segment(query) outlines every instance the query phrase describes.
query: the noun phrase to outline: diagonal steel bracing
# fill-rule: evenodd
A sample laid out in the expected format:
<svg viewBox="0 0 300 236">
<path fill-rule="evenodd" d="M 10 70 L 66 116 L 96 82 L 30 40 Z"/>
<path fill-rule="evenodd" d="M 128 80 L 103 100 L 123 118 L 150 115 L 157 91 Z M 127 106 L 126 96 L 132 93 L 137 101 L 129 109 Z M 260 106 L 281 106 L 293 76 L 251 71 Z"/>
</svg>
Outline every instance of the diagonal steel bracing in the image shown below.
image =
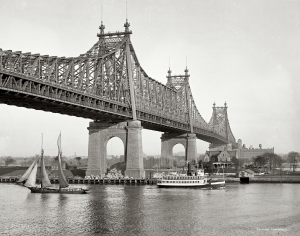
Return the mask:
<svg viewBox="0 0 300 236">
<path fill-rule="evenodd" d="M 221 112 L 218 108 L 214 109 L 211 121 L 207 124 L 198 111 L 190 89 L 188 70 L 185 71 L 185 75 L 171 76 L 171 71 L 169 71 L 167 84 L 165 85 L 148 76 L 141 66 L 139 62 L 130 39 L 132 33 L 129 29 L 129 24 L 126 20 L 124 32 L 105 33 L 103 23 L 100 27 L 99 39 L 89 51 L 76 57 L 58 57 L 45 55 L 26 53 L 19 51 L 4 50 L 0 49 L 0 102 L 8 104 L 64 114 L 88 118 L 95 120 L 103 120 L 115 123 L 130 119 L 137 119 L 141 121 L 144 128 L 165 132 L 191 132 L 196 134 L 198 138 L 213 143 L 236 143 L 230 128 L 227 115 L 227 108 Z M 224 123 L 215 118 L 222 115 L 219 114 L 224 114 Z"/>
</svg>

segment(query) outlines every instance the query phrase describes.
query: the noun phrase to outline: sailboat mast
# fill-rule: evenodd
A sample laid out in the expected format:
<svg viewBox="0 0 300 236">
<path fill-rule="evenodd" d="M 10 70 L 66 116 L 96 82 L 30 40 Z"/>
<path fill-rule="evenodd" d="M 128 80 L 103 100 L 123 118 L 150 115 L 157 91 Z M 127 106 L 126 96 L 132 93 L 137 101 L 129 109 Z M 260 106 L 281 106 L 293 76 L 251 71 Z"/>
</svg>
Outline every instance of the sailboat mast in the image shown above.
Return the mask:
<svg viewBox="0 0 300 236">
<path fill-rule="evenodd" d="M 61 164 L 61 152 L 62 154 L 61 145 L 61 131 L 59 135 L 58 146 L 58 164 L 59 180 L 59 189 L 61 189 L 61 184 L 62 180 L 61 175 L 62 170 L 61 166 L 60 162 Z"/>
<path fill-rule="evenodd" d="M 42 165 L 43 167 L 42 163 L 43 165 L 43 133 L 41 133 L 42 137 L 41 148 L 41 156 L 40 169 L 41 183 L 41 188 L 43 188 L 43 183 L 42 179 L 43 175 L 43 170 Z"/>
<path fill-rule="evenodd" d="M 41 175 L 41 188 L 43 188 L 52 187 L 51 182 L 49 179 L 49 177 L 46 170 L 45 165 L 44 157 L 43 142 L 43 135 L 42 133 L 42 138 L 41 155 L 41 173 L 40 171 Z"/>
</svg>

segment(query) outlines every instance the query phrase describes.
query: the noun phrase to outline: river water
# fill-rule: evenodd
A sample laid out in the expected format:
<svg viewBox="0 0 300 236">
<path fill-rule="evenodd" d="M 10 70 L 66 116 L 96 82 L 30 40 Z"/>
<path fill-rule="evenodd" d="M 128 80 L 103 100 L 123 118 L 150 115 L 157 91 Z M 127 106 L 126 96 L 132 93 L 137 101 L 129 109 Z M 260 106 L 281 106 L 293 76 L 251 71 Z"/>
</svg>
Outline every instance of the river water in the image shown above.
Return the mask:
<svg viewBox="0 0 300 236">
<path fill-rule="evenodd" d="M 89 194 L 68 195 L 64 194 L 32 194 L 27 188 L 12 184 L 0 184 L 0 235 L 126 235 L 153 235 L 157 236 L 176 235 L 300 235 L 300 185 L 294 184 L 250 184 L 228 183 L 225 189 L 214 190 L 194 189 L 161 189 L 154 185 L 84 185 L 91 190 Z M 78 187 L 83 185 L 73 185 Z"/>
</svg>

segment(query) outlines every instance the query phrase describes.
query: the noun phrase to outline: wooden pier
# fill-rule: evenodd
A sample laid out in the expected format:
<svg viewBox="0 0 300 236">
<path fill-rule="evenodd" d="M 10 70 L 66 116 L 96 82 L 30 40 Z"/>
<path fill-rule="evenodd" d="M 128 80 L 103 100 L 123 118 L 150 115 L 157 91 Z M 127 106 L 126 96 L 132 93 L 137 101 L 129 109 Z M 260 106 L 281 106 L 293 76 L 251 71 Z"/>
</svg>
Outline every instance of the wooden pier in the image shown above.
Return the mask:
<svg viewBox="0 0 300 236">
<path fill-rule="evenodd" d="M 150 185 L 158 183 L 156 179 L 68 179 L 68 182 L 71 184 L 113 184 L 111 185 L 120 184 L 131 184 L 144 185 L 148 184 Z M 12 183 L 17 181 L 17 179 L 15 178 L 7 178 L 3 177 L 2 179 L 0 176 L 0 182 L 4 182 L 8 183 L 10 182 Z M 60 180 L 56 179 L 50 179 L 51 183 L 56 184 L 58 184 Z M 37 180 L 37 183 L 39 183 L 39 180 Z"/>
</svg>

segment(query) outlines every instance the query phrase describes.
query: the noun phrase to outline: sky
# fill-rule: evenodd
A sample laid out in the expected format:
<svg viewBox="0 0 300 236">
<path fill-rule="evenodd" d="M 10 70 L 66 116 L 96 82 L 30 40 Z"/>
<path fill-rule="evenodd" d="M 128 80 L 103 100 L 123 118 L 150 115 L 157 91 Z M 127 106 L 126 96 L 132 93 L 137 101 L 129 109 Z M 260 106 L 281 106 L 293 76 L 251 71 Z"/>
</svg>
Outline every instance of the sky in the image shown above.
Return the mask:
<svg viewBox="0 0 300 236">
<path fill-rule="evenodd" d="M 251 145 L 257 149 L 260 143 L 265 148 L 275 148 L 275 153 L 286 153 L 300 150 L 300 0 L 219 1 L 199 0 L 184 1 L 180 0 L 127 0 L 127 17 L 132 31 L 131 40 L 140 63 L 148 75 L 160 82 L 166 84 L 166 76 L 170 65 L 173 74 L 184 74 L 186 65 L 189 71 L 192 93 L 198 109 L 204 119 L 208 122 L 212 114 L 212 105 L 223 106 L 226 100 L 228 107 L 228 113 L 230 125 L 236 140 L 241 139 L 247 148 Z M 28 1 L 16 0 L 0 0 L 0 49 L 36 53 L 43 55 L 75 57 L 89 50 L 98 40 L 97 35 L 102 19 L 105 26 L 105 31 L 123 31 L 126 18 L 126 0 L 83 1 L 77 0 L 32 0 Z M 43 133 L 43 145 L 46 155 L 56 155 L 57 151 L 56 140 L 61 130 L 62 136 L 62 144 L 63 154 L 67 156 L 88 156 L 88 125 L 91 120 L 29 109 L 0 104 L 0 156 L 33 156 L 41 151 L 41 133 Z M 161 150 L 160 137 L 162 133 L 143 129 L 143 150 L 146 155 L 159 155 Z M 108 144 L 108 154 L 120 155 L 124 153 L 124 146 L 119 138 L 113 138 Z M 208 142 L 197 140 L 197 153 L 204 153 L 208 148 Z M 172 151 L 183 151 L 184 147 L 177 145 Z"/>
</svg>

